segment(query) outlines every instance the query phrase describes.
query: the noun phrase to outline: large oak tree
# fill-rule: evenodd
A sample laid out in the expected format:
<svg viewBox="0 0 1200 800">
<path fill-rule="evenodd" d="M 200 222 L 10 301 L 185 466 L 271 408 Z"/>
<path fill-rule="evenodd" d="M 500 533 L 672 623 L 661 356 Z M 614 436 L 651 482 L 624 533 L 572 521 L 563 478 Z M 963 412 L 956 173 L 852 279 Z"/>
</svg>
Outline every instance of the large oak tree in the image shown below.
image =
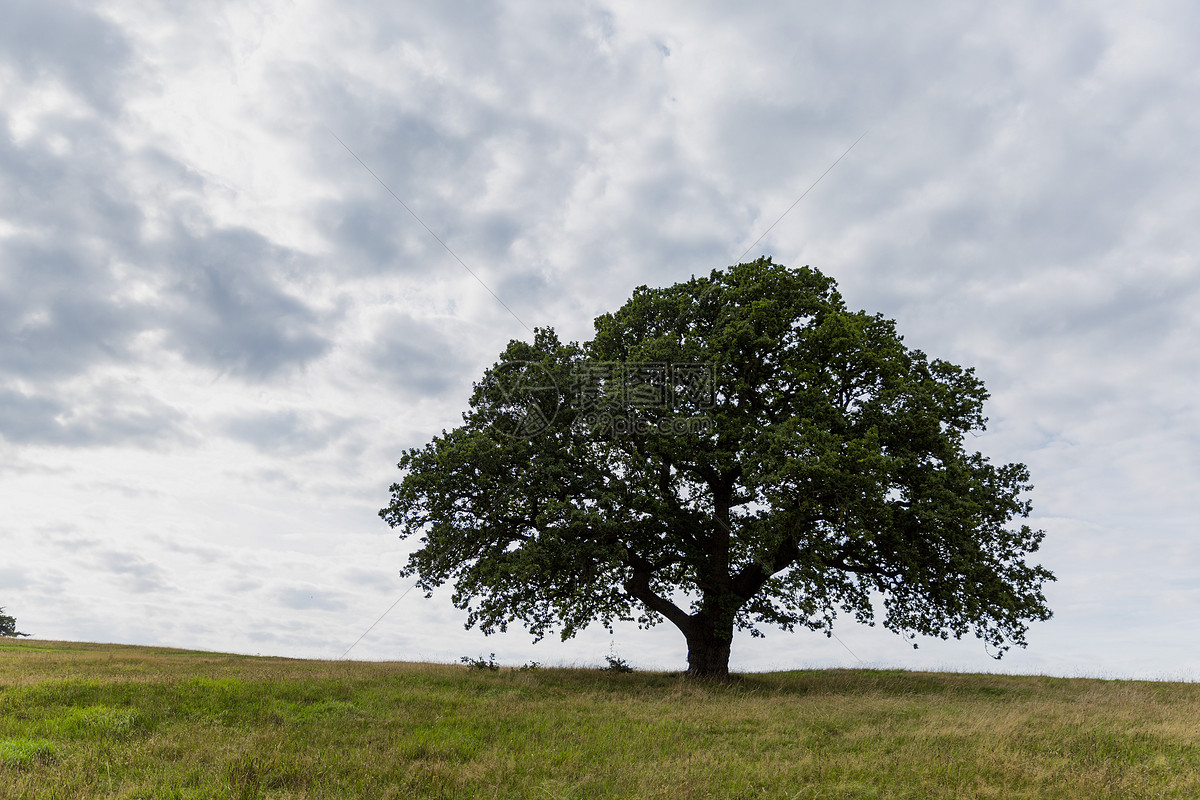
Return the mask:
<svg viewBox="0 0 1200 800">
<path fill-rule="evenodd" d="M 905 637 L 976 635 L 1001 654 L 1013 644 L 1024 646 L 1028 621 L 1050 618 L 1042 588 L 1052 573 L 1026 561 L 1045 535 L 1013 521 L 1029 516 L 1028 471 L 1023 464 L 996 465 L 963 447 L 966 434 L 983 429 L 986 391 L 974 372 L 907 348 L 889 319 L 847 310 L 833 280 L 810 268 L 790 269 L 762 258 L 664 289 L 640 287 L 618 312 L 598 317 L 592 342 L 563 344 L 550 328 L 536 331 L 533 343 L 514 341 L 476 385 L 463 425 L 403 454 L 383 519 L 420 543 L 404 569 L 427 592 L 449 581 L 468 622 L 490 633 L 519 620 L 538 638 L 557 628 L 565 640 L 590 623 L 635 620 L 646 626 L 667 620 L 684 633 L 691 675 L 725 676 L 735 628 L 760 636 L 763 625 L 830 631 L 839 612 L 869 624 L 876 618 Z"/>
</svg>

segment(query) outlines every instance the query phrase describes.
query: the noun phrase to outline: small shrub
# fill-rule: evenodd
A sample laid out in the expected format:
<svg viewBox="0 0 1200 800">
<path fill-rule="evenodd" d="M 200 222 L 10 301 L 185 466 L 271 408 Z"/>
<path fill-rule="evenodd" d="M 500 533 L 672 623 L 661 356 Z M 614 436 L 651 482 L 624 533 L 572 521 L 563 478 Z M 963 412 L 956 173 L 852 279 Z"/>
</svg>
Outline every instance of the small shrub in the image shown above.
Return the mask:
<svg viewBox="0 0 1200 800">
<path fill-rule="evenodd" d="M 474 658 L 467 656 L 460 657 L 461 662 L 469 666 L 470 668 L 480 670 L 499 671 L 500 667 L 495 661 L 495 653 L 491 653 L 486 661 L 482 657 Z"/>
<path fill-rule="evenodd" d="M 608 665 L 601 670 L 622 673 L 632 673 L 634 670 L 632 666 L 627 663 L 624 659 L 609 654 L 606 658 Z"/>
<path fill-rule="evenodd" d="M 524 672 L 537 670 L 541 668 L 541 663 L 534 661 L 530 661 L 518 668 L 518 671 Z"/>
</svg>

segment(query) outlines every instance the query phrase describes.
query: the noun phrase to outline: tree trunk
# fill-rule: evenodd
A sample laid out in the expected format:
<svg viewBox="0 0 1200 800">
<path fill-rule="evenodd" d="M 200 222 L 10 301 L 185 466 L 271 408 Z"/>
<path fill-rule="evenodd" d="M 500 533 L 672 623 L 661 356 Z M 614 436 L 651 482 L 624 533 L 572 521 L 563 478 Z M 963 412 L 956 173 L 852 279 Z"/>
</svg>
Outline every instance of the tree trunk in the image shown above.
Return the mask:
<svg viewBox="0 0 1200 800">
<path fill-rule="evenodd" d="M 688 648 L 688 668 L 687 672 L 688 676 L 710 679 L 723 679 L 727 677 L 734 627 L 732 614 L 713 614 L 702 611 L 692 617 L 691 631 L 685 632 Z"/>
<path fill-rule="evenodd" d="M 692 677 L 715 679 L 722 679 L 728 676 L 728 667 L 731 645 L 729 641 L 722 642 L 711 639 L 705 640 L 700 637 L 696 637 L 688 640 L 688 667 L 687 674 Z"/>
<path fill-rule="evenodd" d="M 633 573 L 623 586 L 629 596 L 639 600 L 651 611 L 662 615 L 682 632 L 688 644 L 688 676 L 718 680 L 728 677 L 728 665 L 733 637 L 734 621 L 742 599 L 732 592 L 706 592 L 697 613 L 689 615 L 669 600 L 658 595 L 649 586 L 652 567 L 644 560 L 632 557 Z"/>
</svg>

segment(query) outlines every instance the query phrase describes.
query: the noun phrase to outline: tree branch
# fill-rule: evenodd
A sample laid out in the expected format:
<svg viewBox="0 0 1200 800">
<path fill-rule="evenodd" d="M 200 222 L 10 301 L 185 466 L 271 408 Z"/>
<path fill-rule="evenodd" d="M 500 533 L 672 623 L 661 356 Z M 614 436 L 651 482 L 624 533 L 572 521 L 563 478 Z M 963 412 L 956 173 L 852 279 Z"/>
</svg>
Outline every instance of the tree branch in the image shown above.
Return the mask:
<svg viewBox="0 0 1200 800">
<path fill-rule="evenodd" d="M 628 594 L 640 601 L 650 610 L 660 614 L 678 627 L 686 636 L 694 624 L 691 616 L 670 601 L 654 592 L 650 586 L 650 582 L 654 569 L 651 563 L 630 552 L 628 562 L 634 571 L 623 587 Z"/>
<path fill-rule="evenodd" d="M 768 563 L 755 562 L 744 567 L 733 579 L 733 589 L 738 596 L 748 600 L 756 594 L 771 577 L 799 560 L 800 554 L 799 547 L 793 538 L 787 537 L 778 544 Z"/>
</svg>

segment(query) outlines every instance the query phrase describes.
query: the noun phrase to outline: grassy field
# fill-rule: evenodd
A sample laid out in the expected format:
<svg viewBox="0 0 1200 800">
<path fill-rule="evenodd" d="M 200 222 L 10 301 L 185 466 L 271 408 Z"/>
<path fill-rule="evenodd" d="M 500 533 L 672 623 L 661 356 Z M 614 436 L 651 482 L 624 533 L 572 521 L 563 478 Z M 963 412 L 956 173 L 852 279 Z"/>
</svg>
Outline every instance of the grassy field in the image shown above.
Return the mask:
<svg viewBox="0 0 1200 800">
<path fill-rule="evenodd" d="M 573 669 L 485 670 L 446 665 L 305 661 L 95 644 L 0 640 L 0 797 L 59 798 L 1077 798 L 1200 797 L 1200 685 L 886 671 L 807 671 L 744 676 L 724 685 L 700 685 L 674 675 Z"/>
</svg>

